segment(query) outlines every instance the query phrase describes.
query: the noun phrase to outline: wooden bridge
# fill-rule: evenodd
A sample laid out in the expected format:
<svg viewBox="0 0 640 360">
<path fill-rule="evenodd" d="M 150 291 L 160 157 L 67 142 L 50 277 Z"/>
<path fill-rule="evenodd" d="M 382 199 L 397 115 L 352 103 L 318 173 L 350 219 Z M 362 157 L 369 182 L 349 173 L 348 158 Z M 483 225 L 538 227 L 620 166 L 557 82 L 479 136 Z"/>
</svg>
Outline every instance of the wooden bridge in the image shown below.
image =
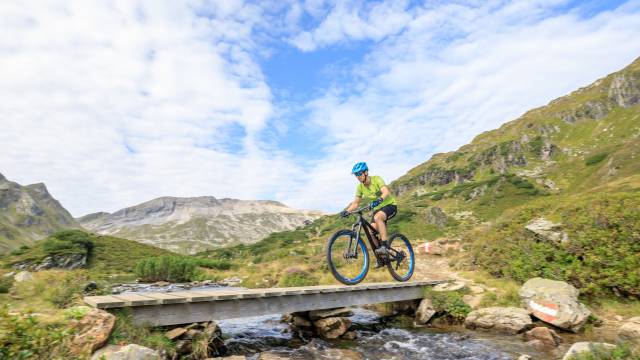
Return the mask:
<svg viewBox="0 0 640 360">
<path fill-rule="evenodd" d="M 160 293 L 149 292 L 85 297 L 84 302 L 91 306 L 104 309 L 130 308 L 135 323 L 156 326 L 172 325 L 273 314 L 284 314 L 300 311 L 315 310 L 418 299 L 423 297 L 425 287 L 447 282 L 446 280 L 431 281 L 370 283 L 352 286 L 336 285 L 326 285 L 302 287 L 256 289 L 227 289 L 204 291 L 184 291 Z"/>
</svg>

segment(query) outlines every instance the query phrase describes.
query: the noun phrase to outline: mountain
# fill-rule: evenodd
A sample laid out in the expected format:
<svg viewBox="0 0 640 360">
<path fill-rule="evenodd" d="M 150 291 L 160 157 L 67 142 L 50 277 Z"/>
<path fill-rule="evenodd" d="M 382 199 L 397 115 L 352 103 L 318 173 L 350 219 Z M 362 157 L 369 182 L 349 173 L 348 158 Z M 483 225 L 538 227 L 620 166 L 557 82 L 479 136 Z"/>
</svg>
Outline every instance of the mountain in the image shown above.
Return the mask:
<svg viewBox="0 0 640 360">
<path fill-rule="evenodd" d="M 222 246 L 241 243 L 246 244 L 255 242 L 274 232 L 294 229 L 321 216 L 322 212 L 295 210 L 275 201 L 247 201 L 231 199 L 218 199 L 209 196 L 192 198 L 162 197 L 135 206 L 122 209 L 112 214 L 102 212 L 87 215 L 78 219 L 84 228 L 95 232 L 134 240 L 181 253 L 193 253 Z"/>
<path fill-rule="evenodd" d="M 30 245 L 56 231 L 65 228 L 80 228 L 80 225 L 59 202 L 52 197 L 44 184 L 40 183 L 24 186 L 8 180 L 0 173 L 0 253 L 16 249 L 23 245 Z"/>
<path fill-rule="evenodd" d="M 480 134 L 470 143 L 452 152 L 437 154 L 389 184 L 398 200 L 398 215 L 388 223 L 390 232 L 402 232 L 416 245 L 425 241 L 457 241 L 464 251 L 452 256 L 451 263 L 466 270 L 483 270 L 496 277 L 522 282 L 537 276 L 570 282 L 586 296 L 614 296 L 640 298 L 640 185 L 640 57 L 627 67 L 541 107 L 532 110 L 494 130 Z M 320 282 L 328 282 L 323 247 L 328 237 L 338 229 L 350 227 L 350 222 L 334 216 L 327 216 L 300 230 L 272 234 L 268 239 L 249 246 L 238 246 L 201 253 L 203 257 L 229 259 L 247 271 L 248 283 L 257 286 L 300 271 L 311 274 Z"/>
</svg>

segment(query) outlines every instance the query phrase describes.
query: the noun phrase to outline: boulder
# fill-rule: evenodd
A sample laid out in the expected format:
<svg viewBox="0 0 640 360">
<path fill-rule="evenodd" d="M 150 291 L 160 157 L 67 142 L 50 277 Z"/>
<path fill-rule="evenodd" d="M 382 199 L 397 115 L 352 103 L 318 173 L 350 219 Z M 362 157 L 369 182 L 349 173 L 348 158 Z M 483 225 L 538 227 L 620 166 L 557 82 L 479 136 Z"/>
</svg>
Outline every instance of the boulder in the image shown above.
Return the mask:
<svg viewBox="0 0 640 360">
<path fill-rule="evenodd" d="M 173 340 L 178 338 L 187 332 L 187 329 L 180 327 L 178 327 L 166 332 L 165 335 L 169 340 Z"/>
<path fill-rule="evenodd" d="M 448 221 L 446 215 L 442 209 L 438 207 L 432 206 L 427 208 L 426 215 L 426 223 L 434 225 L 441 229 L 446 227 Z"/>
<path fill-rule="evenodd" d="M 633 317 L 624 322 L 622 326 L 618 329 L 618 337 L 623 341 L 627 341 L 635 344 L 640 346 L 640 317 Z"/>
<path fill-rule="evenodd" d="M 103 346 L 109 337 L 115 325 L 115 316 L 103 310 L 94 308 L 88 309 L 88 312 L 79 320 L 72 320 L 70 323 L 75 332 L 70 342 L 69 348 L 71 353 L 75 355 L 88 355 Z"/>
<path fill-rule="evenodd" d="M 343 339 L 350 340 L 354 340 L 358 338 L 358 334 L 354 331 L 347 331 L 342 337 Z"/>
<path fill-rule="evenodd" d="M 94 353 L 91 359 L 94 360 L 160 360 L 161 358 L 158 352 L 148 348 L 135 344 L 131 344 L 124 346 L 110 345 Z"/>
<path fill-rule="evenodd" d="M 570 360 L 576 355 L 582 353 L 586 353 L 598 351 L 600 349 L 610 349 L 615 348 L 615 345 L 606 343 L 588 342 L 576 342 L 571 347 L 563 357 L 562 360 Z"/>
<path fill-rule="evenodd" d="M 16 282 L 30 281 L 34 278 L 32 274 L 28 271 L 21 271 L 15 275 L 14 280 Z"/>
<path fill-rule="evenodd" d="M 576 288 L 565 282 L 539 278 L 534 278 L 529 280 L 519 289 L 519 293 L 524 305 L 536 318 L 560 328 L 576 332 L 580 331 L 584 326 L 588 319 L 591 313 L 584 305 L 577 300 L 579 292 Z"/>
<path fill-rule="evenodd" d="M 273 352 L 263 352 L 262 354 L 261 352 L 257 359 L 260 360 L 287 360 L 291 358 L 289 356 L 285 354 L 281 354 Z"/>
<path fill-rule="evenodd" d="M 456 282 L 451 282 L 439 284 L 435 286 L 434 285 L 433 291 L 439 292 L 452 291 L 456 291 L 464 289 L 466 286 L 465 282 L 459 281 L 454 281 Z"/>
<path fill-rule="evenodd" d="M 313 321 L 323 318 L 334 317 L 349 317 L 353 315 L 353 312 L 349 308 L 343 307 L 341 308 L 326 309 L 320 310 L 315 310 L 309 311 L 309 318 Z"/>
<path fill-rule="evenodd" d="M 427 323 L 433 316 L 437 312 L 433 309 L 433 305 L 431 299 L 427 298 L 421 299 L 421 302 L 416 311 L 415 318 L 415 323 L 419 325 L 423 325 Z"/>
<path fill-rule="evenodd" d="M 339 337 L 346 333 L 352 322 L 348 319 L 343 317 L 332 317 L 330 318 L 323 318 L 315 321 L 314 324 L 318 335 L 326 339 L 334 339 Z"/>
<path fill-rule="evenodd" d="M 491 307 L 471 311 L 465 320 L 465 327 L 475 330 L 483 330 L 492 331 L 509 334 L 516 334 L 529 329 L 532 325 L 532 321 L 527 311 L 521 308 L 509 307 Z"/>
<path fill-rule="evenodd" d="M 543 218 L 539 218 L 533 220 L 525 226 L 525 230 L 526 229 L 533 233 L 539 238 L 545 241 L 547 241 L 557 246 L 565 244 L 569 242 L 568 235 L 562 231 L 562 224 L 557 224 Z"/>
<path fill-rule="evenodd" d="M 557 334 L 554 330 L 548 328 L 543 326 L 539 326 L 532 329 L 524 333 L 524 341 L 531 341 L 536 340 L 541 342 L 542 346 L 551 348 L 556 347 L 563 341 Z"/>
<path fill-rule="evenodd" d="M 312 325 L 311 321 L 303 317 L 298 316 L 294 316 L 291 324 L 297 327 L 311 327 Z"/>
</svg>

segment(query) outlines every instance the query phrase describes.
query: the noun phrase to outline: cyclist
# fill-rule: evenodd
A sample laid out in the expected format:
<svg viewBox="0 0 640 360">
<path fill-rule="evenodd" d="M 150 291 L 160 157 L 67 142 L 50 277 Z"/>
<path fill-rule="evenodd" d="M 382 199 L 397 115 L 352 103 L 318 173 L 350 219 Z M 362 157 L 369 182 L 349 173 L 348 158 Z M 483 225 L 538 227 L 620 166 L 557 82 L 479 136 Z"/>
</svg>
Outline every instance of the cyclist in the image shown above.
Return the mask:
<svg viewBox="0 0 640 360">
<path fill-rule="evenodd" d="M 388 250 L 386 221 L 392 218 L 397 212 L 396 200 L 380 176 L 369 176 L 368 171 L 368 165 L 364 162 L 358 162 L 352 167 L 352 172 L 357 178 L 359 182 L 356 190 L 355 199 L 351 202 L 347 208 L 339 214 L 343 217 L 348 217 L 351 211 L 357 208 L 362 198 L 370 202 L 370 207 L 374 210 L 373 215 L 372 226 L 379 232 L 381 243 L 376 252 L 379 254 L 388 254 Z"/>
</svg>

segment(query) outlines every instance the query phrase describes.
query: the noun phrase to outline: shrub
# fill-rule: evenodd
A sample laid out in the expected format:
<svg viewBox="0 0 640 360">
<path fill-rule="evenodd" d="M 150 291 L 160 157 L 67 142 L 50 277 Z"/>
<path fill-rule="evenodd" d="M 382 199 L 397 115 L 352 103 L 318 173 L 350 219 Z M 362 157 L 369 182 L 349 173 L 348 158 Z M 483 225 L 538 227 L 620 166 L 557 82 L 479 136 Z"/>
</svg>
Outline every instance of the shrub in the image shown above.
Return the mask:
<svg viewBox="0 0 640 360">
<path fill-rule="evenodd" d="M 190 258 L 179 256 L 162 256 L 143 259 L 137 262 L 135 269 L 135 273 L 141 280 L 150 282 L 159 281 L 182 282 L 195 280 L 201 275 L 197 269 L 198 263 L 201 259 Z"/>
<path fill-rule="evenodd" d="M 63 253 L 64 254 L 81 253 L 90 253 L 94 245 L 90 239 L 90 235 L 80 230 L 63 230 L 55 233 L 46 239 L 43 243 L 43 249 L 47 255 Z"/>
<path fill-rule="evenodd" d="M 608 153 L 597 153 L 599 154 L 592 155 L 585 159 L 585 165 L 590 166 L 598 163 L 604 160 L 608 155 Z"/>
<path fill-rule="evenodd" d="M 429 198 L 434 201 L 438 201 L 442 199 L 444 195 L 441 193 L 437 193 L 433 195 Z"/>
<path fill-rule="evenodd" d="M 10 314 L 7 306 L 0 307 L 0 359 L 32 359 L 36 358 L 59 359 L 73 359 L 69 356 L 65 341 L 72 334 L 72 330 L 60 324 L 41 324 L 38 319 L 30 314 Z"/>
<path fill-rule="evenodd" d="M 0 293 L 8 293 L 14 282 L 14 278 L 11 276 L 7 277 L 1 276 L 0 279 Z"/>
<path fill-rule="evenodd" d="M 283 287 L 292 287 L 305 286 L 318 285 L 319 283 L 318 279 L 310 273 L 301 269 L 297 268 L 291 268 L 286 270 L 284 276 L 280 280 L 279 285 Z"/>
<path fill-rule="evenodd" d="M 452 291 L 438 292 L 431 289 L 426 289 L 425 298 L 429 298 L 432 302 L 433 308 L 436 312 L 448 318 L 452 323 L 462 323 L 471 310 L 471 309 L 463 300 L 463 293 L 456 291 Z"/>
<path fill-rule="evenodd" d="M 71 304 L 82 296 L 84 286 L 89 278 L 87 272 L 83 270 L 64 271 L 62 270 L 47 270 L 45 271 L 39 271 L 33 274 L 34 279 L 30 281 L 19 282 L 14 285 L 15 290 L 19 297 L 26 298 L 33 298 L 37 297 L 43 299 L 59 308 L 63 308 Z"/>
<path fill-rule="evenodd" d="M 230 261 L 222 259 L 218 260 L 212 259 L 197 259 L 196 261 L 198 266 L 204 267 L 205 268 L 221 270 L 228 270 L 232 267 L 232 263 Z"/>
</svg>

